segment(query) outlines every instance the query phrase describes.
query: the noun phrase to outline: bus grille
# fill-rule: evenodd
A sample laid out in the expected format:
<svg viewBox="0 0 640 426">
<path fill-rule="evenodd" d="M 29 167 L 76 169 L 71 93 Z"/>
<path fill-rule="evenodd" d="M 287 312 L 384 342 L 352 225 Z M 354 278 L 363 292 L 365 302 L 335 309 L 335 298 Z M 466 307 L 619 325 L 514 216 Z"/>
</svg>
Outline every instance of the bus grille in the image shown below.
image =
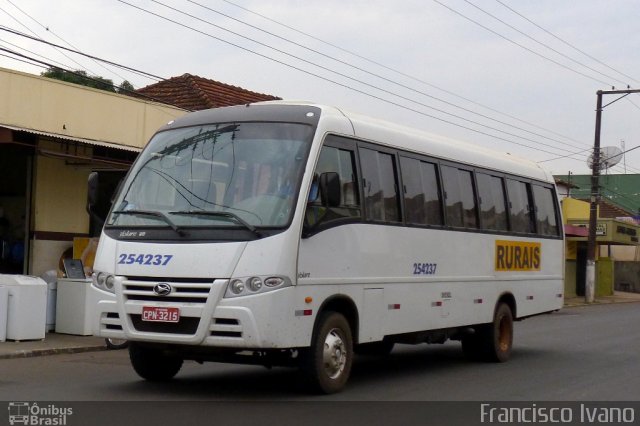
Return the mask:
<svg viewBox="0 0 640 426">
<path fill-rule="evenodd" d="M 174 278 L 165 280 L 161 280 L 157 278 L 149 279 L 141 279 L 131 278 L 123 282 L 123 293 L 126 301 L 140 301 L 163 302 L 188 303 L 205 304 L 214 282 L 212 279 L 203 280 L 195 279 L 178 279 Z M 172 290 L 170 294 L 163 296 L 158 294 L 154 291 L 154 287 L 159 283 L 169 284 Z"/>
</svg>

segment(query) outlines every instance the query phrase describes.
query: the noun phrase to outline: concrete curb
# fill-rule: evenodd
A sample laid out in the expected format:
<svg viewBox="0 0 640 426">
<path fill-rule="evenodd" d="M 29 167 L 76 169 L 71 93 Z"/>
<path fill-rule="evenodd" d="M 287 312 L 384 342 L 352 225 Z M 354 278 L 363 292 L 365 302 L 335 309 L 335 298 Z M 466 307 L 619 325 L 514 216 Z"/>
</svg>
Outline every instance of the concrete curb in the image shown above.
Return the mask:
<svg viewBox="0 0 640 426">
<path fill-rule="evenodd" d="M 584 298 L 573 298 L 575 299 L 565 301 L 563 308 L 592 306 L 601 305 L 618 304 L 623 303 L 636 303 L 640 302 L 640 297 L 634 298 L 624 298 L 626 297 L 618 298 L 613 298 L 608 299 L 598 299 L 591 303 L 584 302 Z"/>
<path fill-rule="evenodd" d="M 71 347 L 57 348 L 38 349 L 24 350 L 17 350 L 17 351 L 5 354 L 0 354 L 0 359 L 6 359 L 27 358 L 52 355 L 81 353 L 103 351 L 109 349 L 104 345 L 100 346 Z"/>
</svg>

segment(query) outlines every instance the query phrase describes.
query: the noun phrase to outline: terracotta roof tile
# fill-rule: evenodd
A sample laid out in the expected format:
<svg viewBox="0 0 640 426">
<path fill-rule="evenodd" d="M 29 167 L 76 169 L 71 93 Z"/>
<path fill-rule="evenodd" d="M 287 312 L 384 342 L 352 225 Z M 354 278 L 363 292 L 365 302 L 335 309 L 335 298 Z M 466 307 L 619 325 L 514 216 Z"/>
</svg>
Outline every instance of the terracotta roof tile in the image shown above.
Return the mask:
<svg viewBox="0 0 640 426">
<path fill-rule="evenodd" d="M 147 98 L 151 98 L 156 101 L 193 111 L 227 106 L 247 104 L 255 102 L 282 99 L 275 96 L 254 92 L 235 86 L 189 74 L 185 74 L 178 77 L 174 77 L 139 89 L 135 91 Z"/>
<path fill-rule="evenodd" d="M 612 203 L 607 200 L 601 199 L 598 204 L 599 208 L 599 218 L 610 218 L 627 217 L 631 217 L 635 214 Z M 575 198 L 587 202 L 589 202 L 589 199 Z"/>
</svg>

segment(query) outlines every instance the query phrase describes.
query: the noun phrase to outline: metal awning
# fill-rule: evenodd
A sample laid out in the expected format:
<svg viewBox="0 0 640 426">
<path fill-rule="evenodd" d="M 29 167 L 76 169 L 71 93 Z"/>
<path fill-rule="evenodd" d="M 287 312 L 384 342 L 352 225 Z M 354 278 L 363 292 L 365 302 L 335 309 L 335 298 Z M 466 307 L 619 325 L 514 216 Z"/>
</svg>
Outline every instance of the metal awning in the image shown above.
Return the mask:
<svg viewBox="0 0 640 426">
<path fill-rule="evenodd" d="M 23 131 L 25 132 L 57 139 L 73 141 L 90 145 L 122 150 L 139 153 L 142 149 L 142 148 L 95 140 L 75 137 L 67 135 L 47 132 L 27 128 L 8 125 L 4 124 L 0 124 L 0 127 L 16 131 Z"/>
</svg>

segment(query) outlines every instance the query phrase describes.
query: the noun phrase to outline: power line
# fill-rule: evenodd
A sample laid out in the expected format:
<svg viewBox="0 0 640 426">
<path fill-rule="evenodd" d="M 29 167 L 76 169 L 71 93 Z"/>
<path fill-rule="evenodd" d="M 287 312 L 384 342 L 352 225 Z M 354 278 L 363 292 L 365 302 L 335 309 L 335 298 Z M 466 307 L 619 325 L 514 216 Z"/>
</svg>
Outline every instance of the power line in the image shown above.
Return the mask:
<svg viewBox="0 0 640 426">
<path fill-rule="evenodd" d="M 609 83 L 574 69 L 570 67 L 531 49 L 495 31 L 458 11 L 444 4 L 438 0 L 432 0 L 436 3 L 440 5 L 461 17 L 469 21 L 499 37 L 543 59 L 553 63 L 565 69 L 602 84 L 606 86 L 611 86 L 611 84 Z"/>
<path fill-rule="evenodd" d="M 500 4 L 515 14 L 519 16 L 538 28 L 573 49 L 604 66 L 613 71 L 627 78 L 636 82 L 640 82 L 640 81 L 620 71 L 615 69 L 584 51 L 544 28 L 522 14 L 506 4 L 499 0 L 495 0 Z"/>
<path fill-rule="evenodd" d="M 242 10 L 297 33 L 331 47 L 355 57 L 409 79 L 435 89 L 452 96 L 493 112 L 530 126 L 578 143 L 583 143 L 572 138 L 541 126 L 527 121 L 478 102 L 436 85 L 379 62 L 366 57 L 320 38 L 262 14 L 242 6 L 229 0 L 221 0 L 226 3 Z"/>
<path fill-rule="evenodd" d="M 155 3 L 163 6 L 166 8 L 217 28 L 265 47 L 300 61 L 358 83 L 368 87 L 401 99 L 438 112 L 473 124 L 479 126 L 527 141 L 535 143 L 566 152 L 566 149 L 560 148 L 538 141 L 493 127 L 480 123 L 426 104 L 372 84 L 363 81 L 314 62 L 289 53 L 283 50 L 228 29 L 188 13 L 167 5 L 157 0 L 150 0 Z M 160 18 L 218 40 L 269 59 L 273 60 L 273 58 L 264 55 L 217 37 L 156 13 L 122 0 L 117 0 L 122 3 Z M 436 117 L 430 116 L 446 122 L 452 123 Z M 297 69 L 309 73 L 309 71 L 296 68 Z M 282 60 L 277 63 L 285 64 Z M 350 87 L 345 85 L 341 84 L 344 87 Z"/>
<path fill-rule="evenodd" d="M 14 48 L 22 50 L 36 56 L 54 63 L 62 67 L 66 67 L 66 65 L 60 62 L 44 56 L 38 53 L 32 51 L 25 48 L 12 43 L 6 40 L 0 40 L 0 43 L 2 43 L 6 46 L 7 45 L 11 46 Z"/>
<path fill-rule="evenodd" d="M 0 25 L 0 31 L 4 31 L 42 43 L 52 46 L 99 61 L 133 72 L 139 75 L 149 77 L 158 81 L 166 80 L 167 79 L 147 72 L 137 70 L 137 69 L 120 64 L 79 51 L 55 44 L 46 40 L 23 33 L 2 25 Z"/>
<path fill-rule="evenodd" d="M 285 62 L 240 45 L 210 34 L 174 20 L 143 8 L 129 3 L 124 0 L 116 0 L 122 3 L 139 10 L 185 28 L 245 51 L 268 60 L 309 75 L 355 92 L 424 116 L 461 128 L 480 134 L 499 140 L 525 147 L 538 151 L 556 155 L 556 153 L 544 150 L 538 147 L 534 147 L 508 139 L 495 135 L 438 117 L 385 98 L 364 91 L 313 72 Z M 395 96 L 399 95 L 389 92 Z M 416 102 L 409 99 L 407 99 L 412 102 Z"/>
<path fill-rule="evenodd" d="M 380 79 L 386 82 L 438 101 L 450 106 L 500 124 L 549 140 L 577 148 L 577 147 L 562 141 L 523 128 L 491 117 L 473 110 L 458 105 L 401 83 L 368 70 L 319 51 L 279 35 L 226 14 L 193 0 L 186 0 L 189 2 L 209 11 L 210 11 L 279 39 L 312 52 L 326 58 L 347 66 L 354 69 Z M 211 22 L 178 10 L 156 0 L 151 0 L 154 2 L 208 24 L 224 30 L 230 31 Z M 235 35 L 239 34 L 231 32 Z"/>
<path fill-rule="evenodd" d="M 626 85 L 628 83 L 603 73 L 585 64 L 574 59 L 550 46 L 540 41 L 520 30 L 514 26 L 508 23 L 494 15 L 474 4 L 468 0 L 463 0 L 468 4 L 485 14 L 500 22 L 506 26 L 512 29 L 527 38 L 542 46 L 567 59 L 600 75 L 610 79 Z"/>
<path fill-rule="evenodd" d="M 27 26 L 20 21 L 16 18 L 10 13 L 0 7 L 0 9 L 12 19 L 27 30 L 28 31 L 37 37 L 39 36 Z M 68 59 L 75 63 L 77 65 L 81 68 L 83 68 L 83 66 L 72 58 L 67 55 L 63 52 L 58 52 L 60 53 Z"/>
<path fill-rule="evenodd" d="M 554 157 L 546 160 L 536 161 L 536 163 L 542 163 L 566 158 L 572 155 L 578 155 L 588 151 L 593 151 L 593 148 L 589 148 L 589 149 L 582 151 L 562 156 L 558 157 Z M 608 159 L 620 156 L 625 154 L 636 149 L 640 148 L 640 145 L 634 147 L 613 155 L 609 157 L 600 157 L 600 164 L 605 163 Z M 632 167 L 628 167 L 633 170 L 640 171 Z M 608 169 L 612 169 L 617 166 L 613 166 Z M 573 157 L 572 159 L 576 160 Z"/>
<path fill-rule="evenodd" d="M 68 46 L 76 50 L 80 50 L 78 48 L 70 43 L 59 36 L 48 27 L 44 25 L 22 9 L 18 6 L 11 0 L 5 0 L 9 3 L 15 8 L 49 33 L 64 43 Z M 91 60 L 98 65 L 109 72 L 114 74 L 123 80 L 127 79 L 106 67 L 101 63 L 94 59 Z"/>
<path fill-rule="evenodd" d="M 572 153 L 566 155 L 550 158 L 545 160 L 537 161 L 535 162 L 537 163 L 541 163 L 553 161 L 570 157 L 574 155 L 579 155 L 589 151 L 592 151 L 592 148 L 589 148 L 578 152 Z"/>
</svg>

